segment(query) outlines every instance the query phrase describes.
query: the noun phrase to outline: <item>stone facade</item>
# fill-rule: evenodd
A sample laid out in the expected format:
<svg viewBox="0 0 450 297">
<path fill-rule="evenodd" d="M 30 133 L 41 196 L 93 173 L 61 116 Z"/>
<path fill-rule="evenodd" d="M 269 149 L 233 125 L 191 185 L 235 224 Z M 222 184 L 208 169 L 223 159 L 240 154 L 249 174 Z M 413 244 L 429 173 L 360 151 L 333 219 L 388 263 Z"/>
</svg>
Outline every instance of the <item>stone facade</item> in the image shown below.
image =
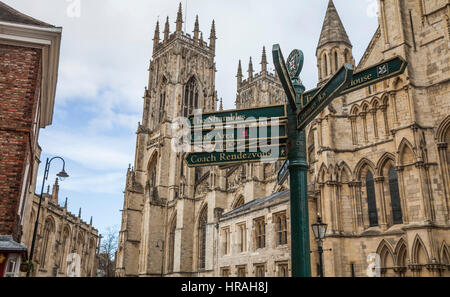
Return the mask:
<svg viewBox="0 0 450 297">
<path fill-rule="evenodd" d="M 97 277 L 98 257 L 99 247 L 100 243 L 98 231 L 92 226 L 92 216 L 89 224 L 85 222 L 81 219 L 81 208 L 77 216 L 71 213 L 67 210 L 68 202 L 67 197 L 62 207 L 60 204 L 59 197 L 59 186 L 57 178 L 51 193 L 48 191 L 43 196 L 40 215 L 33 260 L 34 268 L 32 276 L 41 277 L 67 277 L 68 266 L 72 263 L 77 263 L 68 255 L 73 254 L 79 255 L 80 263 L 80 277 Z M 35 221 L 40 198 L 38 194 L 31 194 L 32 206 L 28 224 L 24 234 L 24 241 L 26 245 L 31 247 Z"/>
<path fill-rule="evenodd" d="M 408 0 L 380 1 L 379 27 L 355 71 L 360 70 L 397 55 L 409 62 L 405 73 L 383 82 L 339 97 L 307 127 L 310 223 L 314 223 L 318 212 L 328 226 L 324 248 L 333 250 L 324 253 L 324 276 L 367 276 L 368 256 L 375 253 L 380 256 L 381 276 L 449 276 L 449 177 L 450 106 L 449 93 L 449 0 L 424 1 Z M 154 56 L 151 62 L 149 88 L 145 94 L 143 124 L 139 126 L 135 165 L 128 170 L 116 271 L 117 276 L 279 276 L 290 275 L 289 201 L 286 197 L 290 179 L 282 185 L 277 185 L 276 176 L 282 163 L 266 164 L 249 164 L 228 168 L 215 168 L 188 169 L 183 163 L 184 155 L 172 151 L 170 145 L 171 134 L 167 124 L 187 109 L 202 108 L 206 111 L 215 110 L 217 97 L 214 88 L 214 67 L 215 30 L 211 31 L 210 47 L 196 41 L 198 22 L 192 39 L 181 31 L 181 9 L 176 31 L 170 35 L 167 24 L 163 43 L 159 39 L 159 25 L 155 34 Z M 356 66 L 352 53 L 352 45 L 332 1 L 329 2 L 316 54 L 319 71 L 318 86 L 322 85 L 345 61 Z M 238 90 L 236 108 L 282 103 L 285 96 L 275 75 L 267 73 L 267 57 L 263 51 L 261 74 L 253 75 L 253 64 L 250 59 L 248 79 L 243 80 L 241 62 L 238 68 Z M 318 254 L 312 253 L 312 275 L 318 275 Z M 190 89 L 199 90 L 198 105 L 190 99 Z M 192 89 L 188 81 L 203 74 Z M 311 249 L 315 250 L 316 244 L 311 233 Z M 165 104 L 165 91 L 171 100 Z"/>
</svg>

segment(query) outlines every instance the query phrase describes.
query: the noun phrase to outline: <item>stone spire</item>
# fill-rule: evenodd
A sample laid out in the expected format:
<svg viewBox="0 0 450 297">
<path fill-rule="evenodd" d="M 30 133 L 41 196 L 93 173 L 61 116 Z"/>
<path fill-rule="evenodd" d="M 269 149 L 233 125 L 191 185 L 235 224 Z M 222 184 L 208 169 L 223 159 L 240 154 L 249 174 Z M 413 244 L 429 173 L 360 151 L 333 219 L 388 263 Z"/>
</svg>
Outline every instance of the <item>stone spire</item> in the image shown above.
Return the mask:
<svg viewBox="0 0 450 297">
<path fill-rule="evenodd" d="M 348 36 L 344 27 L 337 11 L 332 0 L 329 0 L 328 6 L 320 37 L 319 43 L 318 44 L 318 48 L 322 47 L 328 43 L 335 42 L 345 43 L 352 46 Z"/>
<path fill-rule="evenodd" d="M 213 53 L 214 51 L 215 53 L 215 45 L 217 37 L 216 38 L 215 22 L 213 19 L 212 23 L 210 35 L 209 40 L 210 38 L 210 47 Z"/>
<path fill-rule="evenodd" d="M 220 105 L 219 110 L 222 111 L 223 111 L 223 100 L 224 99 L 220 98 Z"/>
<path fill-rule="evenodd" d="M 91 216 L 90 220 L 90 224 L 88 225 L 92 226 L 93 224 L 93 217 Z"/>
<path fill-rule="evenodd" d="M 203 33 L 201 31 L 200 34 L 200 45 L 203 46 L 204 41 L 203 37 Z"/>
<path fill-rule="evenodd" d="M 170 30 L 169 20 L 169 17 L 167 16 L 165 25 L 164 34 L 164 43 L 168 43 L 167 42 L 169 38 Z"/>
<path fill-rule="evenodd" d="M 264 45 L 263 50 L 261 63 L 262 67 L 262 74 L 267 74 L 267 66 L 268 64 L 267 59 L 265 46 Z"/>
<path fill-rule="evenodd" d="M 177 15 L 176 26 L 176 30 L 177 32 L 182 31 L 183 18 L 182 13 L 182 5 L 180 1 L 179 6 L 179 7 Z"/>
<path fill-rule="evenodd" d="M 68 199 L 66 196 L 65 201 L 64 208 L 67 209 L 68 203 Z"/>
<path fill-rule="evenodd" d="M 78 218 L 81 218 L 81 206 L 79 210 Z"/>
<path fill-rule="evenodd" d="M 241 60 L 239 60 L 237 76 L 236 75 L 237 79 L 237 88 L 239 89 L 241 86 L 243 77 L 241 64 Z"/>
<path fill-rule="evenodd" d="M 159 22 L 160 21 L 157 21 L 157 22 L 154 35 L 153 42 L 154 42 L 153 47 L 153 52 L 155 52 L 160 40 Z"/>
<path fill-rule="evenodd" d="M 194 27 L 194 43 L 196 44 L 198 42 L 199 36 L 199 23 L 198 16 L 197 14 L 196 19 Z"/>
<path fill-rule="evenodd" d="M 248 72 L 248 76 L 249 74 L 248 78 L 250 82 L 253 78 L 253 74 L 254 70 L 253 69 L 252 58 L 250 57 Z"/>
<path fill-rule="evenodd" d="M 53 186 L 52 190 L 52 194 L 51 198 L 53 202 L 53 203 L 58 204 L 58 199 L 59 189 L 58 178 L 56 178 L 55 183 Z"/>
</svg>

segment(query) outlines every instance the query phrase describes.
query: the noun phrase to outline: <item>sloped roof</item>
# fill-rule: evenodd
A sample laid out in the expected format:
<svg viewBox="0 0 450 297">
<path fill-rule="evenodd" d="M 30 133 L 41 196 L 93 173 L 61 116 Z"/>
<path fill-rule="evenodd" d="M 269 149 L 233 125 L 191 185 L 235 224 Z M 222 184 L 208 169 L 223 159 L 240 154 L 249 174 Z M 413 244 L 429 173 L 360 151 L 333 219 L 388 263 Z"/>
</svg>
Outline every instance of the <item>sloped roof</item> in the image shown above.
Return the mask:
<svg viewBox="0 0 450 297">
<path fill-rule="evenodd" d="M 11 236 L 0 236 L 0 251 L 15 251 L 20 252 L 27 251 L 27 247 L 26 246 L 21 244 L 14 241 Z"/>
<path fill-rule="evenodd" d="M 259 205 L 261 205 L 267 202 L 268 202 L 280 199 L 287 197 L 289 197 L 290 193 L 290 191 L 288 190 L 283 192 L 279 192 L 267 197 L 256 199 L 233 210 L 229 212 L 222 215 L 222 217 L 226 217 L 229 216 L 239 213 L 243 212 Z"/>
<path fill-rule="evenodd" d="M 16 10 L 11 7 L 0 1 L 0 21 L 7 22 L 22 24 L 28 25 L 32 25 L 44 27 L 54 27 L 54 26 L 33 18 L 22 13 Z"/>
<path fill-rule="evenodd" d="M 328 6 L 326 14 L 321 33 L 320 39 L 318 44 L 318 48 L 319 48 L 330 42 L 343 42 L 351 46 L 352 45 L 348 36 L 338 13 L 334 4 L 332 0 L 330 0 Z"/>
</svg>

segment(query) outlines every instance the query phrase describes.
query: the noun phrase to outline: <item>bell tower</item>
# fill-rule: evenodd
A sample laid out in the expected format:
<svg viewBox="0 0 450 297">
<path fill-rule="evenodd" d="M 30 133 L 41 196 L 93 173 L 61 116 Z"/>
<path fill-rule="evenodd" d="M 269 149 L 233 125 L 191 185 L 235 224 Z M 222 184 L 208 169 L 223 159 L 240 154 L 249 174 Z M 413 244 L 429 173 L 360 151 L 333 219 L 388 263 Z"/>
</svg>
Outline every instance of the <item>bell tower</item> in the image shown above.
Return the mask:
<svg viewBox="0 0 450 297">
<path fill-rule="evenodd" d="M 170 32 L 170 21 L 167 16 L 164 27 L 163 36 L 160 36 L 160 25 L 157 21 L 153 39 L 153 53 L 150 61 L 148 85 L 145 89 L 142 123 L 138 125 L 134 167 L 128 168 L 118 256 L 118 274 L 127 276 L 150 275 L 161 275 L 161 252 L 157 245 L 165 241 L 165 225 L 173 210 L 168 205 L 178 204 L 177 222 L 180 226 L 184 226 L 184 220 L 191 220 L 192 213 L 184 214 L 190 207 L 191 200 L 194 195 L 195 176 L 200 173 L 185 166 L 183 153 L 172 150 L 172 141 L 177 136 L 171 125 L 178 117 L 187 117 L 198 109 L 208 112 L 217 110 L 217 95 L 215 89 L 215 76 L 216 70 L 215 59 L 216 34 L 214 20 L 210 29 L 209 44 L 204 41 L 198 16 L 196 17 L 192 36 L 183 30 L 183 10 L 180 2 L 177 14 L 174 32 Z M 176 236 L 182 246 L 190 244 L 185 235 L 193 231 L 186 228 Z M 175 262 L 175 271 L 189 271 L 188 262 L 182 264 Z M 176 265 L 187 265 L 182 267 Z"/>
<path fill-rule="evenodd" d="M 344 63 L 348 63 L 354 66 L 355 62 L 352 53 L 352 45 L 344 27 L 334 4 L 332 0 L 329 0 L 328 6 L 319 41 L 316 52 L 318 72 L 319 74 L 319 85 L 320 85 L 333 75 Z"/>
</svg>

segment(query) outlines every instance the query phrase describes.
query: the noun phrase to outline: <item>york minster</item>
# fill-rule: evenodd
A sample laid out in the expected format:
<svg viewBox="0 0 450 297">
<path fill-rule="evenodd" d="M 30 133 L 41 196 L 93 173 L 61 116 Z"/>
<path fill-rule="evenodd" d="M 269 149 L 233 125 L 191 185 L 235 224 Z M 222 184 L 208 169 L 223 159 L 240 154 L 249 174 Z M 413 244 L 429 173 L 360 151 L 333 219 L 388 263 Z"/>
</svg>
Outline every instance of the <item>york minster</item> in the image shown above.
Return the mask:
<svg viewBox="0 0 450 297">
<path fill-rule="evenodd" d="M 329 0 L 316 52 L 318 73 L 317 87 L 324 85 L 344 63 L 349 63 L 358 71 L 396 56 L 403 57 L 408 64 L 407 70 L 396 77 L 338 97 L 306 128 L 308 161 L 308 199 L 310 224 L 315 224 L 318 214 L 328 227 L 322 248 L 326 250 L 323 264 L 325 276 L 367 276 L 368 258 L 371 254 L 379 255 L 381 276 L 449 276 L 450 252 L 448 248 L 449 236 L 450 150 L 449 49 L 450 39 L 449 2 L 445 0 L 435 1 L 409 0 L 403 1 L 379 1 L 379 25 L 359 62 L 355 61 L 352 51 L 355 40 L 350 40 L 332 0 Z M 169 18 L 164 25 L 157 22 L 153 40 L 153 53 L 149 68 L 148 86 L 145 90 L 142 120 L 137 129 L 135 165 L 128 169 L 116 266 L 116 276 L 291 276 L 289 190 L 289 178 L 279 185 L 277 175 L 284 162 L 280 161 L 270 164 L 245 164 L 229 167 L 222 166 L 187 168 L 184 154 L 170 150 L 173 134 L 170 124 L 179 116 L 187 116 L 199 109 L 206 113 L 224 109 L 215 89 L 215 52 L 218 33 L 214 20 L 211 24 L 209 38 L 200 33 L 198 16 L 195 22 L 192 36 L 183 30 L 183 9 L 180 3 L 175 30 L 171 32 Z M 286 104 L 285 95 L 277 74 L 268 70 L 269 52 L 263 47 L 259 61 L 250 60 L 244 77 L 242 61 L 237 61 L 237 82 L 236 109 Z M 311 275 L 319 275 L 318 253 L 311 253 Z M 310 247 L 316 247 L 312 229 Z"/>
</svg>

